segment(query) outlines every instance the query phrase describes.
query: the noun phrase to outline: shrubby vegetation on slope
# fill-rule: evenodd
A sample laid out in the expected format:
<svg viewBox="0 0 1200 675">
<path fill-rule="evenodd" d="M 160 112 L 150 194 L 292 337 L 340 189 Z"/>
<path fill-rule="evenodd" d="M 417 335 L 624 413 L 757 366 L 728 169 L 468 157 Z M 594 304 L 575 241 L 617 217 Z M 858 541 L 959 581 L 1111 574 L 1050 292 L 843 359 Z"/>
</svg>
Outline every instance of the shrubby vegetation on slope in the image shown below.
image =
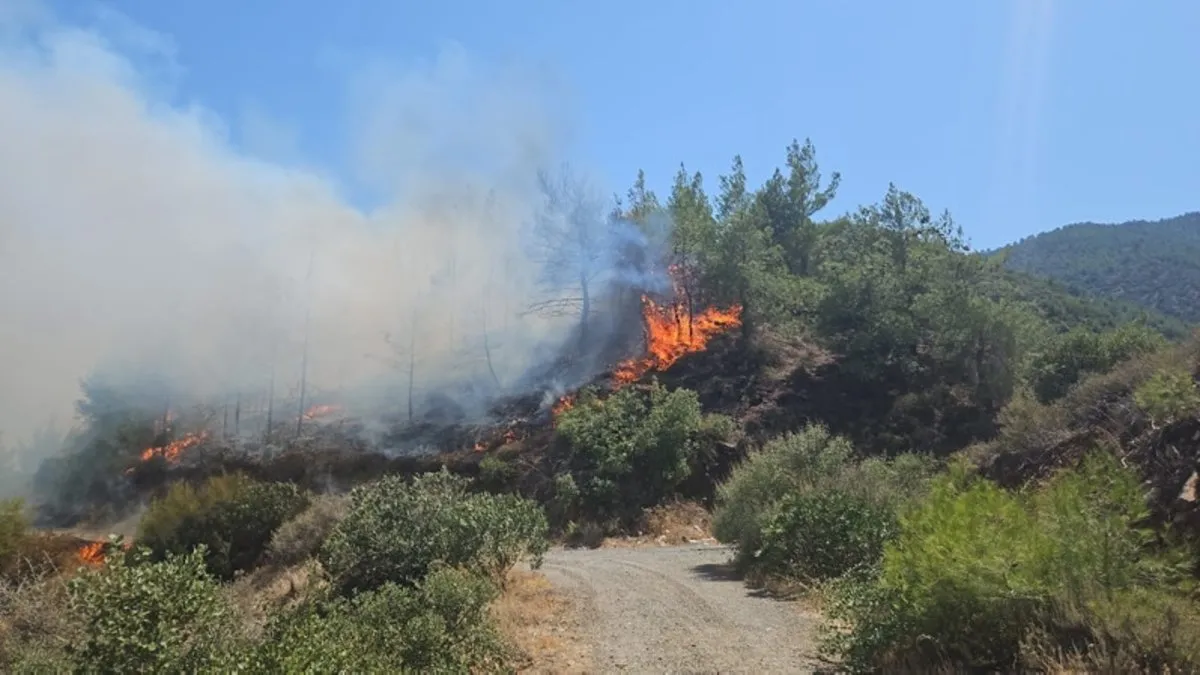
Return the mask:
<svg viewBox="0 0 1200 675">
<path fill-rule="evenodd" d="M 81 574 L 68 595 L 44 578 L 5 596 L 39 609 L 0 645 L 3 667 L 52 669 L 497 671 L 512 657 L 484 611 L 514 561 L 544 553 L 551 524 L 568 534 L 589 528 L 602 534 L 631 527 L 647 509 L 725 479 L 723 468 L 756 444 L 718 490 L 715 535 L 735 546 L 739 565 L 754 577 L 794 580 L 828 600 L 829 654 L 853 669 L 1009 668 L 1196 669 L 1199 628 L 1190 589 L 1194 551 L 1173 542 L 1195 535 L 1200 393 L 1195 384 L 1198 345 L 1164 346 L 1183 332 L 1177 323 L 1071 295 L 1004 269 L 999 260 L 972 253 L 949 214 L 935 215 L 915 197 L 891 185 L 879 202 L 824 221 L 816 218 L 836 198 L 838 175 L 823 182 L 811 143 L 791 144 L 783 168 L 752 190 L 738 158 L 710 200 L 701 177 L 681 168 L 664 205 L 640 176 L 618 215 L 646 226 L 664 211 L 673 223 L 667 260 L 689 314 L 707 306 L 740 306 L 743 323 L 723 363 L 711 360 L 721 385 L 700 391 L 638 383 L 605 395 L 583 391 L 538 437 L 544 444 L 527 463 L 493 454 L 478 463 L 478 481 L 443 473 L 384 477 L 355 489 L 348 498 L 311 497 L 292 485 L 221 476 L 197 487 L 175 486 L 149 508 L 139 536 L 147 551 L 111 551 L 107 564 Z M 93 384 L 80 410 L 91 426 L 72 440 L 73 453 L 46 466 L 41 481 L 68 496 L 55 505 L 76 516 L 98 503 L 131 504 L 137 495 L 112 477 L 139 449 L 156 443 L 152 425 L 121 407 L 118 393 Z M 243 618 L 222 581 L 275 564 L 311 564 L 313 583 L 257 623 Z M 0 556 L 22 541 L 24 526 L 17 511 L 0 538 Z M 737 427 L 755 414 L 753 435 Z"/>
<path fill-rule="evenodd" d="M 388 583 L 411 585 L 423 579 L 438 566 L 465 567 L 498 583 L 511 566 L 527 555 L 537 561 L 546 550 L 547 522 L 539 506 L 518 496 L 467 492 L 469 481 L 444 472 L 417 477 L 409 483 L 401 477 L 389 476 L 353 490 L 348 514 L 335 526 L 317 554 L 338 593 L 347 594 L 374 589 Z"/>
<path fill-rule="evenodd" d="M 498 633 L 487 610 L 509 568 L 527 553 L 535 558 L 547 549 L 545 519 L 536 505 L 516 497 L 468 493 L 466 480 L 442 473 L 407 481 L 392 477 L 355 489 L 347 502 L 323 496 L 307 511 L 293 485 L 256 483 L 240 477 L 215 478 L 196 489 L 179 486 L 149 510 L 142 530 L 161 548 L 108 546 L 104 563 L 81 570 L 66 585 L 57 573 L 0 586 L 0 667 L 9 672 L 507 672 L 518 656 Z M 246 572 L 263 563 L 268 540 L 274 559 L 294 562 L 316 549 L 326 566 L 311 566 L 308 586 L 289 603 L 267 605 L 265 621 L 247 608 L 243 589 L 221 583 L 230 566 Z M 229 542 L 250 541 L 250 555 L 229 548 Z M 206 542 L 215 542 L 226 551 L 214 557 Z M 297 514 L 282 524 L 279 513 Z"/>
<path fill-rule="evenodd" d="M 1136 476 L 1121 468 L 1111 453 L 1091 455 L 1080 469 L 1061 472 L 1043 487 L 1028 494 L 1009 493 L 993 483 L 954 472 L 936 480 L 927 499 L 901 517 L 899 535 L 886 546 L 877 571 L 863 579 L 846 579 L 833 591 L 828 616 L 850 629 L 834 630 L 826 646 L 853 667 L 865 669 L 930 668 L 946 663 L 961 667 L 1009 670 L 1054 667 L 1042 658 L 1064 659 L 1111 672 L 1186 671 L 1200 666 L 1200 616 L 1188 596 L 1186 557 L 1181 551 L 1152 549 L 1153 533 L 1144 528 L 1145 501 Z"/>
<path fill-rule="evenodd" d="M 159 560 L 170 553 L 183 554 L 194 550 L 202 544 L 206 547 L 206 564 L 211 574 L 230 580 L 236 572 L 249 570 L 259 563 L 277 528 L 303 510 L 309 504 L 309 497 L 290 484 L 257 482 L 240 475 L 212 477 L 196 489 L 185 483 L 173 484 L 165 496 L 153 502 L 141 520 L 137 537 L 139 544 L 148 547 Z"/>
<path fill-rule="evenodd" d="M 618 526 L 634 522 L 644 510 L 668 499 L 714 449 L 714 444 L 731 434 L 732 421 L 721 416 L 702 414 L 695 392 L 683 389 L 669 391 L 654 382 L 647 392 L 627 387 L 602 400 L 587 390 L 556 421 L 556 430 L 565 446 L 564 471 L 557 476 L 551 507 L 560 525 L 581 520 Z"/>
</svg>

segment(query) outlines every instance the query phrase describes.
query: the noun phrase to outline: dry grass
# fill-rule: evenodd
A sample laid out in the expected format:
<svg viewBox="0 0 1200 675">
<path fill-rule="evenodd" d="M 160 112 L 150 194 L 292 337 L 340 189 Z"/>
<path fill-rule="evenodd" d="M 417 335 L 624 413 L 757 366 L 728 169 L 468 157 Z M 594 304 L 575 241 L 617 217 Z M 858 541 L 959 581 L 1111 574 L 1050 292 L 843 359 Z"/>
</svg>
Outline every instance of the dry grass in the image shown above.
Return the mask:
<svg viewBox="0 0 1200 675">
<path fill-rule="evenodd" d="M 517 670 L 523 673 L 590 673 L 590 650 L 580 633 L 576 607 L 569 597 L 554 589 L 549 581 L 541 574 L 524 570 L 515 570 L 510 573 L 504 592 L 491 606 L 492 615 L 502 633 L 524 656 Z"/>
<path fill-rule="evenodd" d="M 312 594 L 320 591 L 324 585 L 314 563 L 308 561 L 299 564 L 288 566 L 268 565 L 236 579 L 233 583 L 222 587 L 248 638 L 260 635 L 270 616 L 284 608 L 299 603 Z"/>
<path fill-rule="evenodd" d="M 656 546 L 672 546 L 698 542 L 714 542 L 711 530 L 712 524 L 712 514 L 699 503 L 688 501 L 676 501 L 648 509 L 643 515 L 637 536 L 614 537 L 605 539 L 602 545 L 608 547 Z"/>
</svg>

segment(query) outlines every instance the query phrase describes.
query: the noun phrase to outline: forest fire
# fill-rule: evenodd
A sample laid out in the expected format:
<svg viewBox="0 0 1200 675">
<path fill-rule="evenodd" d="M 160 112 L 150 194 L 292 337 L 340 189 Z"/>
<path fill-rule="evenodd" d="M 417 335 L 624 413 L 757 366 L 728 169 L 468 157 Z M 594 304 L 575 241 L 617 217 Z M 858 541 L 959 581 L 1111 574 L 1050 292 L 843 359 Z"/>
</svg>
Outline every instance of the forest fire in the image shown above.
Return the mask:
<svg viewBox="0 0 1200 675">
<path fill-rule="evenodd" d="M 647 334 L 647 355 L 639 359 L 632 359 L 619 364 L 613 373 L 613 379 L 619 386 L 639 380 L 649 370 L 663 370 L 669 367 L 685 354 L 702 351 L 713 336 L 741 324 L 741 308 L 735 305 L 727 310 L 709 308 L 691 316 L 689 320 L 687 309 L 678 304 L 667 307 L 660 307 L 649 298 L 643 297 L 643 313 Z"/>
<path fill-rule="evenodd" d="M 551 410 L 553 418 L 557 418 L 560 414 L 573 407 L 575 399 L 575 396 L 569 394 L 562 397 L 552 406 Z"/>
<path fill-rule="evenodd" d="M 305 421 L 309 421 L 328 416 L 340 411 L 341 407 L 334 405 L 315 405 L 304 411 L 303 418 Z"/>
<path fill-rule="evenodd" d="M 142 461 L 148 461 L 154 457 L 159 456 L 172 463 L 177 462 L 182 452 L 207 440 L 209 435 L 207 431 L 196 433 L 188 434 L 164 446 L 148 448 L 142 452 L 141 457 Z"/>
<path fill-rule="evenodd" d="M 78 557 L 81 562 L 87 565 L 98 565 L 104 562 L 105 556 L 105 546 L 104 542 L 91 542 L 81 547 L 78 552 Z"/>
</svg>

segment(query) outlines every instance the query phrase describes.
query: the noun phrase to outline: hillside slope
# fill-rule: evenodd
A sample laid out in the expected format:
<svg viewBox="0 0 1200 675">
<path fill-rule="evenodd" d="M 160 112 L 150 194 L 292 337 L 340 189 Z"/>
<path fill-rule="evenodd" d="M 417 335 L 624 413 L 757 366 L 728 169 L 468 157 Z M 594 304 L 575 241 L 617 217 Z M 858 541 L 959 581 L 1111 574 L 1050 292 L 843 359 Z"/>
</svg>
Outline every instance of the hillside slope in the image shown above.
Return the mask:
<svg viewBox="0 0 1200 675">
<path fill-rule="evenodd" d="M 1071 288 L 1090 294 L 1132 302 L 1190 322 L 1200 320 L 1200 211 L 1158 221 L 1133 221 L 1115 225 L 1088 223 L 1070 225 L 1025 239 L 1002 250 L 1007 253 L 1006 265 L 1011 269 L 1059 281 Z"/>
</svg>

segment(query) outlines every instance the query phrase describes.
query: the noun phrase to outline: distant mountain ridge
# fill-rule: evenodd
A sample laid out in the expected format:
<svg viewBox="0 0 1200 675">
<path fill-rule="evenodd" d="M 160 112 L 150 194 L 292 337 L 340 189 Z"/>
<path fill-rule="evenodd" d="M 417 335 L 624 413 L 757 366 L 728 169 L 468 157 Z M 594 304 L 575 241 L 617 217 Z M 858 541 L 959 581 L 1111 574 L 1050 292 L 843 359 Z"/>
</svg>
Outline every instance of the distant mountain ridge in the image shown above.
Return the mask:
<svg viewBox="0 0 1200 675">
<path fill-rule="evenodd" d="M 1012 270 L 1051 279 L 1079 292 L 1133 303 L 1188 322 L 1200 322 L 1200 211 L 1156 221 L 1132 221 L 1116 224 L 1078 223 L 1029 237 L 992 253 L 1006 256 L 1005 265 Z"/>
</svg>

